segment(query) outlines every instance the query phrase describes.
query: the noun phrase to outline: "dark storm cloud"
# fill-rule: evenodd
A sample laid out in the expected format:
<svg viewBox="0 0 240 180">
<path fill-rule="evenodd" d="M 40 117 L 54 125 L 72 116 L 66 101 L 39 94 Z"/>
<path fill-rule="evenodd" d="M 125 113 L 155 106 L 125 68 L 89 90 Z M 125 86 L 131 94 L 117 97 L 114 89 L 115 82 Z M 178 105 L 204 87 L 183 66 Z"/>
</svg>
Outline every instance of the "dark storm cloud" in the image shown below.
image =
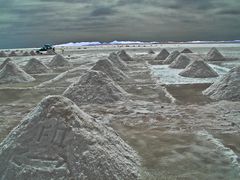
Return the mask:
<svg viewBox="0 0 240 180">
<path fill-rule="evenodd" d="M 59 43 L 71 41 L 102 41 L 123 40 L 135 40 L 150 41 L 173 40 L 179 41 L 190 40 L 216 40 L 239 39 L 240 33 L 240 24 L 238 22 L 240 14 L 240 0 L 141 0 L 42 0 L 0 0 L 0 47 L 29 46 L 39 46 L 45 42 L 54 43 Z"/>
</svg>

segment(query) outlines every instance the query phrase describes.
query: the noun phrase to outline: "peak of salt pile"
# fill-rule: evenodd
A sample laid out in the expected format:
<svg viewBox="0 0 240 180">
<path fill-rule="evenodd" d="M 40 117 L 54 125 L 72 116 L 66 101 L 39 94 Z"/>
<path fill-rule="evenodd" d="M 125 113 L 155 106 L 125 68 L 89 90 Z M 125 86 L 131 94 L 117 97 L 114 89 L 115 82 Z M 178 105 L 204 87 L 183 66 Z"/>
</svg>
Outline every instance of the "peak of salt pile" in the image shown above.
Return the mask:
<svg viewBox="0 0 240 180">
<path fill-rule="evenodd" d="M 133 61 L 133 60 L 129 54 L 127 54 L 125 50 L 120 50 L 122 51 L 117 52 L 118 56 L 124 61 Z"/>
<path fill-rule="evenodd" d="M 0 70 L 9 62 L 12 60 L 9 58 L 7 58 L 0 66 Z"/>
<path fill-rule="evenodd" d="M 183 69 L 190 64 L 191 60 L 185 55 L 182 54 L 178 56 L 169 66 L 171 68 L 179 69 Z"/>
<path fill-rule="evenodd" d="M 182 53 L 193 53 L 190 49 L 186 48 L 185 49 L 180 52 Z"/>
<path fill-rule="evenodd" d="M 186 67 L 183 71 L 179 73 L 179 75 L 184 77 L 199 78 L 205 78 L 218 77 L 217 71 L 216 73 L 208 64 L 203 61 L 195 61 L 193 62 Z"/>
<path fill-rule="evenodd" d="M 73 102 L 66 98 L 61 96 L 48 96 L 41 101 L 32 112 L 30 112 L 16 128 L 12 130 L 8 136 L 3 141 L 0 145 L 0 172 L 2 179 L 9 180 L 24 180 L 39 179 L 43 180 L 92 179 L 112 180 L 125 179 L 134 180 L 139 179 L 139 158 L 135 151 L 120 138 L 113 129 L 99 123 L 90 116 L 79 109 Z"/>
<path fill-rule="evenodd" d="M 29 52 L 25 51 L 23 54 L 23 56 L 30 56 Z"/>
<path fill-rule="evenodd" d="M 50 70 L 47 66 L 37 59 L 36 58 L 32 58 L 32 60 L 31 58 L 25 66 L 24 69 L 27 73 L 31 74 L 35 74 L 46 73 L 50 71 Z"/>
<path fill-rule="evenodd" d="M 171 64 L 180 54 L 180 52 L 178 51 L 174 51 L 172 52 L 171 52 L 169 56 L 163 61 L 163 64 Z"/>
<path fill-rule="evenodd" d="M 49 67 L 59 67 L 70 66 L 70 65 L 69 61 L 65 59 L 62 55 L 58 54 L 56 55 L 55 55 L 49 64 Z"/>
<path fill-rule="evenodd" d="M 0 57 L 7 57 L 7 55 L 4 51 L 0 51 Z"/>
<path fill-rule="evenodd" d="M 30 54 L 31 56 L 35 56 L 37 54 L 32 50 L 31 49 Z"/>
<path fill-rule="evenodd" d="M 30 82 L 35 80 L 32 76 L 28 74 L 14 63 L 12 62 L 8 62 L 0 71 L 0 83 L 15 83 L 26 82 Z"/>
<path fill-rule="evenodd" d="M 110 54 L 108 58 L 110 61 L 120 69 L 124 71 L 129 70 L 127 64 L 117 55 L 118 54 L 114 52 Z"/>
<path fill-rule="evenodd" d="M 152 50 L 154 49 L 149 49 L 148 52 L 148 54 L 154 54 L 156 53 Z"/>
<path fill-rule="evenodd" d="M 225 59 L 225 58 L 215 47 L 211 49 L 208 53 L 206 59 L 208 61 L 224 61 Z"/>
<path fill-rule="evenodd" d="M 156 56 L 155 60 L 165 60 L 169 55 L 169 53 L 166 49 L 162 49 L 160 53 Z"/>
<path fill-rule="evenodd" d="M 12 52 L 8 55 L 11 56 L 17 56 L 16 52 L 14 51 L 10 51 Z"/>
<path fill-rule="evenodd" d="M 230 70 L 230 72 L 225 75 L 220 79 L 217 81 L 204 91 L 203 92 L 204 95 L 210 96 L 210 98 L 218 100 L 223 100 L 240 101 L 240 66 L 239 66 Z"/>
<path fill-rule="evenodd" d="M 95 71 L 91 70 L 81 76 L 79 80 L 71 85 L 63 94 L 63 95 L 67 97 L 73 101 L 78 105 L 87 104 L 99 104 L 112 103 L 118 101 L 125 100 L 126 98 L 127 93 L 117 84 L 110 78 L 104 73 L 100 71 Z"/>
<path fill-rule="evenodd" d="M 95 65 L 92 68 L 92 70 L 101 71 L 108 75 L 111 78 L 115 81 L 122 81 L 127 79 L 128 78 L 126 74 L 122 71 L 116 67 L 115 68 L 113 64 L 110 60 L 106 59 L 101 60 L 97 61 Z"/>
</svg>

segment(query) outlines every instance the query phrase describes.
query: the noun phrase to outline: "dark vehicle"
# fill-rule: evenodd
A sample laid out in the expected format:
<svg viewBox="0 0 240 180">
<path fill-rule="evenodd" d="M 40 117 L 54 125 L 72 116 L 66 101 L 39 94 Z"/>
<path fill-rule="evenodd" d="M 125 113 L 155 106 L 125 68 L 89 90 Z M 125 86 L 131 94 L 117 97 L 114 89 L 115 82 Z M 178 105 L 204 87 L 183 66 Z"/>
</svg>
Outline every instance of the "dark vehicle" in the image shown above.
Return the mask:
<svg viewBox="0 0 240 180">
<path fill-rule="evenodd" d="M 46 44 L 38 50 L 37 49 L 36 53 L 41 54 L 43 53 L 41 52 L 49 51 L 50 50 L 55 51 L 55 49 L 52 45 L 48 44 Z"/>
</svg>

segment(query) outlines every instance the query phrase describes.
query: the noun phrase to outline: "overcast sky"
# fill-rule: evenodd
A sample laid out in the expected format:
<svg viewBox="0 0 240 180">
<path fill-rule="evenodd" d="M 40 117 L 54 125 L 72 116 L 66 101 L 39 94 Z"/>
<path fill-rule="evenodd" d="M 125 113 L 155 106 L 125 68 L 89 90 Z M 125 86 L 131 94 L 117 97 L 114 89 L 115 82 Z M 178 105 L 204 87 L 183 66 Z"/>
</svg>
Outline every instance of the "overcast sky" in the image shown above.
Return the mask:
<svg viewBox="0 0 240 180">
<path fill-rule="evenodd" d="M 177 41 L 200 40 L 229 40 L 240 39 L 240 0 L 0 0 L 0 48 L 21 47 L 38 47 L 45 43 L 57 44 L 67 42 L 94 41 L 132 40 L 149 41 L 161 41 L 170 40 Z"/>
</svg>

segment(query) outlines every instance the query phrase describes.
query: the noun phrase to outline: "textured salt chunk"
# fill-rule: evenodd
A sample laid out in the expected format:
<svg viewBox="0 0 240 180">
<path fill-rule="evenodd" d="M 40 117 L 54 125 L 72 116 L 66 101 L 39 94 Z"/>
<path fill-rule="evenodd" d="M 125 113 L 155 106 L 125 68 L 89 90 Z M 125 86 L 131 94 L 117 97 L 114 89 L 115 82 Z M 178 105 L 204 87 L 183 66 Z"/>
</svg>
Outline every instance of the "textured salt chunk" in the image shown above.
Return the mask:
<svg viewBox="0 0 240 180">
<path fill-rule="evenodd" d="M 129 54 L 127 54 L 125 50 L 120 50 L 122 51 L 117 52 L 118 56 L 124 61 L 133 61 L 133 60 Z"/>
<path fill-rule="evenodd" d="M 165 60 L 169 55 L 169 53 L 166 49 L 162 49 L 160 53 L 156 56 L 155 60 Z"/>
<path fill-rule="evenodd" d="M 50 68 L 48 67 L 40 61 L 38 59 L 34 58 L 33 58 L 29 60 L 27 64 L 26 64 L 24 68 L 25 72 L 29 73 L 30 74 L 37 74 L 46 73 L 50 71 Z"/>
<path fill-rule="evenodd" d="M 190 64 L 191 60 L 185 55 L 181 54 L 183 55 L 179 55 L 169 66 L 171 68 L 179 69 L 183 69 Z"/>
<path fill-rule="evenodd" d="M 124 71 L 129 70 L 129 69 L 126 63 L 119 57 L 117 53 L 114 52 L 110 54 L 108 58 L 114 65 L 116 65 L 119 69 Z"/>
<path fill-rule="evenodd" d="M 51 67 L 59 67 L 70 66 L 70 65 L 69 61 L 65 59 L 62 55 L 58 54 L 56 55 L 55 55 L 51 61 L 48 66 Z"/>
<path fill-rule="evenodd" d="M 180 54 L 180 52 L 178 51 L 173 51 L 163 62 L 163 64 L 171 64 Z"/>
<path fill-rule="evenodd" d="M 7 58 L 0 66 L 0 70 L 9 62 L 12 60 L 9 58 Z"/>
<path fill-rule="evenodd" d="M 216 48 L 212 48 L 208 53 L 206 59 L 208 61 L 222 61 L 226 60 L 224 57 Z"/>
</svg>

